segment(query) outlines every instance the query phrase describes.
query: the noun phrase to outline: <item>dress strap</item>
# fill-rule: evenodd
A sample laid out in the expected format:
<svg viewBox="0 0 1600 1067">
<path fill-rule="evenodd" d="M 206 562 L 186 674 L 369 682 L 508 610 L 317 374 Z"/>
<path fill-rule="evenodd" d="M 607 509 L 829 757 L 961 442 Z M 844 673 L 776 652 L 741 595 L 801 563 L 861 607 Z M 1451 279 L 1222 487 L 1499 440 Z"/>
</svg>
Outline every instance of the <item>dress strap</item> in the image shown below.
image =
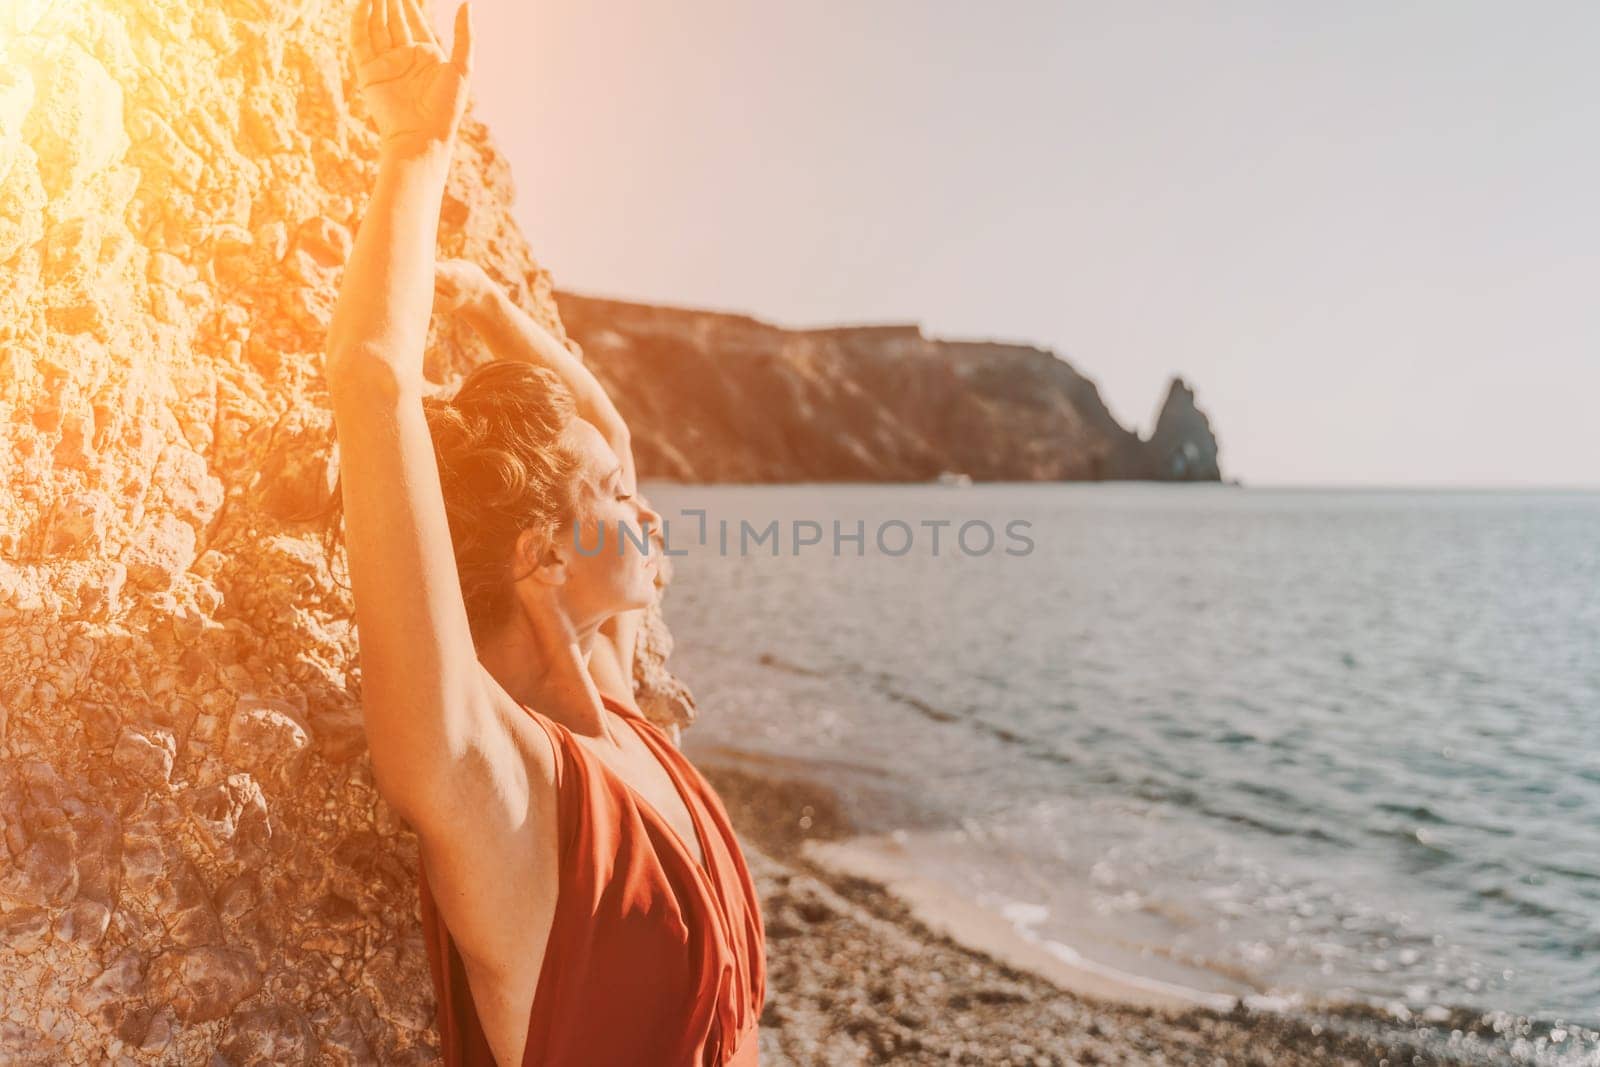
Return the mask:
<svg viewBox="0 0 1600 1067">
<path fill-rule="evenodd" d="M 553 724 L 542 715 L 529 709 L 524 704 L 524 709 L 529 712 L 528 717 L 537 723 L 546 734 L 550 741 L 554 756 L 556 781 L 558 792 L 563 789 L 566 771 L 566 753 L 561 738 L 557 736 L 560 731 L 553 728 Z"/>
<path fill-rule="evenodd" d="M 603 692 L 599 692 L 602 702 L 627 717 L 647 720 L 641 713 L 630 708 L 620 701 Z"/>
<path fill-rule="evenodd" d="M 555 754 L 556 770 L 556 778 L 558 789 L 563 786 L 566 771 L 567 753 L 561 735 L 566 733 L 565 729 L 557 729 L 556 723 L 525 705 L 522 705 L 529 718 L 537 722 L 549 738 Z M 625 717 L 650 725 L 655 725 L 639 712 L 632 709 L 604 692 L 599 692 L 602 702 Z"/>
</svg>

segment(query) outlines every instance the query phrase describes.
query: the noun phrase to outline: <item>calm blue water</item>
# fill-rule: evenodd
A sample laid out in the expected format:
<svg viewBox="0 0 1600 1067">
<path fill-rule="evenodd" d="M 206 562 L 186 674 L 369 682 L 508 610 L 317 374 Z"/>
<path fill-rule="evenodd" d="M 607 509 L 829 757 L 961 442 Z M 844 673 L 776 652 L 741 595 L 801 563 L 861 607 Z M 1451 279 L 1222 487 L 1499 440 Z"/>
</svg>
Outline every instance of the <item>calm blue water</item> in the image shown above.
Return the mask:
<svg viewBox="0 0 1600 1067">
<path fill-rule="evenodd" d="M 1041 485 L 706 487 L 646 485 L 670 523 L 677 575 L 666 605 L 678 644 L 674 664 L 698 693 L 703 719 L 687 738 L 691 755 L 725 747 L 785 757 L 843 789 L 866 830 L 901 830 L 912 859 L 1028 928 L 1114 966 L 1202 986 L 1298 999 L 1353 999 L 1421 1013 L 1441 1005 L 1499 1009 L 1540 1019 L 1600 1024 L 1600 494 L 1266 491 L 1202 487 Z M 739 520 L 780 521 L 780 549 L 737 553 Z M 902 557 L 877 552 L 873 533 L 889 519 L 907 523 L 916 539 Z M 833 521 L 866 523 L 866 555 L 830 551 Z M 998 535 L 988 554 L 973 526 L 966 555 L 952 542 L 956 526 L 983 519 Z M 794 519 L 820 522 L 824 544 L 790 552 Z M 1032 552 L 1007 556 L 1006 522 L 1025 519 Z M 708 545 L 679 508 L 706 509 Z M 937 557 L 922 522 L 947 518 Z M 719 519 L 730 522 L 728 554 L 717 551 Z"/>
</svg>

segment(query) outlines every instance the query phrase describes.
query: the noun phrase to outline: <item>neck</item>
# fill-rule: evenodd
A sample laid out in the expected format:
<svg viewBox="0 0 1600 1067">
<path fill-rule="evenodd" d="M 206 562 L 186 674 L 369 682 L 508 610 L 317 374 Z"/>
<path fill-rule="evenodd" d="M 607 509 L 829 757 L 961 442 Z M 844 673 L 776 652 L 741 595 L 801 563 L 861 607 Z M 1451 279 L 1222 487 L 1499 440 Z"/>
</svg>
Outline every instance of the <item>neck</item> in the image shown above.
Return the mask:
<svg viewBox="0 0 1600 1067">
<path fill-rule="evenodd" d="M 479 658 L 487 670 L 514 700 L 567 727 L 574 733 L 615 741 L 598 689 L 588 671 L 589 656 L 598 632 L 598 624 L 576 628 L 564 617 L 539 623 L 520 610 L 499 632 L 479 649 Z"/>
</svg>

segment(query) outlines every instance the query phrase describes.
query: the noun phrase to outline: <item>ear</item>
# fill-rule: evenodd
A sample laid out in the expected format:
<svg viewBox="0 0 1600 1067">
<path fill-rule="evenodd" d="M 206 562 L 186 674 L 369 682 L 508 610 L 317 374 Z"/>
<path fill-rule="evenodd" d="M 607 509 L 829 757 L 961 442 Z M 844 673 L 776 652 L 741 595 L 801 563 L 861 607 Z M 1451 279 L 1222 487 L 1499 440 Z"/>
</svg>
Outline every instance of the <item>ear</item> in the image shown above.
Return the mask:
<svg viewBox="0 0 1600 1067">
<path fill-rule="evenodd" d="M 515 543 L 515 575 L 518 580 L 531 579 L 545 585 L 561 585 L 568 579 L 569 554 L 570 548 L 562 543 L 560 538 L 552 536 L 550 532 L 529 528 L 520 532 Z"/>
</svg>

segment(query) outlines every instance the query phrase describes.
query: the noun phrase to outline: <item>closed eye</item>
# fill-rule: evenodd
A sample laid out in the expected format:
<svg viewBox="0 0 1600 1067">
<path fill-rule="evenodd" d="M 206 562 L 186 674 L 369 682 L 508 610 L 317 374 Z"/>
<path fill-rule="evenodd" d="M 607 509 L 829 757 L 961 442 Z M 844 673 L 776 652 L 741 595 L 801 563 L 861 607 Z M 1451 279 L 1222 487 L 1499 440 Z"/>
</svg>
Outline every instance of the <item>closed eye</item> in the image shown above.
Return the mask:
<svg viewBox="0 0 1600 1067">
<path fill-rule="evenodd" d="M 622 470 L 620 465 L 611 470 L 606 478 L 606 482 L 615 486 L 616 495 L 616 499 L 621 500 L 631 499 L 634 494 L 622 492 L 622 483 L 621 478 Z"/>
</svg>

